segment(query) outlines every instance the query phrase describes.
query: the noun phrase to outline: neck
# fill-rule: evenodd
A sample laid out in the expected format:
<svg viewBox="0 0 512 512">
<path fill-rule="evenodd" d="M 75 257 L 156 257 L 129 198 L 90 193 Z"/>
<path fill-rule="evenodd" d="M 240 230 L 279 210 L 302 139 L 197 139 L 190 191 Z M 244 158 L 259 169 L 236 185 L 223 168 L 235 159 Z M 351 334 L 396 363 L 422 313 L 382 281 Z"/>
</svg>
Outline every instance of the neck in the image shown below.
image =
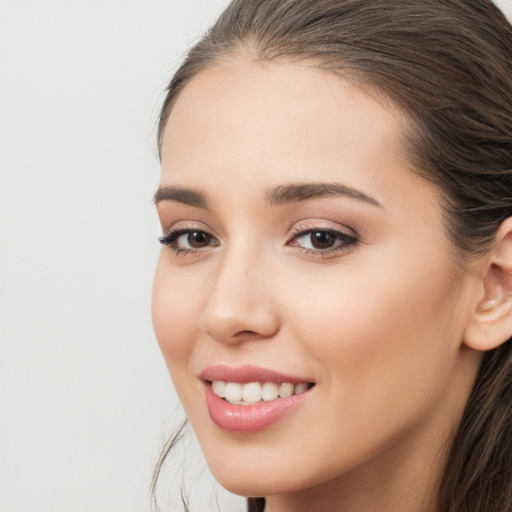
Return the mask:
<svg viewBox="0 0 512 512">
<path fill-rule="evenodd" d="M 383 461 L 379 471 L 375 466 L 372 471 L 361 467 L 344 476 L 316 487 L 292 494 L 271 496 L 267 497 L 265 512 L 304 512 L 314 510 L 318 512 L 387 512 L 435 512 L 437 490 L 444 458 L 440 456 L 439 460 L 433 460 L 431 467 L 427 464 L 413 468 L 406 464 L 401 466 L 387 464 Z"/>
<path fill-rule="evenodd" d="M 437 491 L 446 455 L 445 453 L 433 453 L 430 461 L 422 457 L 421 463 L 414 466 L 410 459 L 401 463 L 383 460 L 371 468 L 361 467 L 354 470 L 340 478 L 297 493 L 267 497 L 265 512 L 304 512 L 314 510 L 318 512 L 395 512 L 435 512 Z"/>
</svg>

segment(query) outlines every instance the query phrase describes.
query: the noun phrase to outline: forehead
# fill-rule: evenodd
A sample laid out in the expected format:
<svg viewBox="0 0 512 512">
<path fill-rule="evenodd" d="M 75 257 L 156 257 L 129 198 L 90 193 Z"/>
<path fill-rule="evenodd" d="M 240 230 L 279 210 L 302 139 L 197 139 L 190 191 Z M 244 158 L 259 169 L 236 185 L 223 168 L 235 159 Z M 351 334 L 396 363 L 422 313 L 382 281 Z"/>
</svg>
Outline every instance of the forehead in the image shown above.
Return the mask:
<svg viewBox="0 0 512 512">
<path fill-rule="evenodd" d="M 240 58 L 205 70 L 191 80 L 180 94 L 171 112 L 164 134 L 162 146 L 163 169 L 172 159 L 174 173 L 179 171 L 178 164 L 185 161 L 189 168 L 201 155 L 208 154 L 211 168 L 215 162 L 238 162 L 246 168 L 249 160 L 259 173 L 265 168 L 283 164 L 282 159 L 293 163 L 294 173 L 313 168 L 311 160 L 317 160 L 319 153 L 328 158 L 336 148 L 336 157 L 348 162 L 371 145 L 375 148 L 391 149 L 399 154 L 401 138 L 406 121 L 399 111 L 376 101 L 349 81 L 305 63 L 270 63 Z M 194 154 L 190 153 L 190 147 L 195 147 Z"/>
<path fill-rule="evenodd" d="M 441 229 L 442 215 L 439 190 L 417 176 L 402 149 L 409 120 L 398 110 L 364 92 L 350 81 L 307 64 L 285 63 L 264 63 L 240 59 L 207 69 L 197 75 L 183 90 L 172 109 L 162 140 L 162 165 L 161 186 L 180 187 L 201 191 L 216 209 L 220 204 L 225 215 L 241 215 L 251 211 L 262 212 L 268 190 L 292 183 L 336 183 L 361 191 L 379 202 L 387 213 L 396 218 L 416 212 L 416 222 L 421 223 L 427 215 L 438 220 L 433 223 Z"/>
</svg>

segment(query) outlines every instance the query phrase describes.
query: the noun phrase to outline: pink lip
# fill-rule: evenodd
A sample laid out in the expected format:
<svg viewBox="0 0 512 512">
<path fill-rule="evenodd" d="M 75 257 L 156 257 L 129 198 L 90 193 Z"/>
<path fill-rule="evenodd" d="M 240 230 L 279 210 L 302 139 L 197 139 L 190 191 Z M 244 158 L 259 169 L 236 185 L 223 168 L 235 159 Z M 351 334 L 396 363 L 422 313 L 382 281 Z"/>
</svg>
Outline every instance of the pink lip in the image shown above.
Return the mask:
<svg viewBox="0 0 512 512">
<path fill-rule="evenodd" d="M 248 406 L 231 404 L 218 396 L 213 392 L 210 382 L 205 382 L 206 401 L 209 414 L 214 423 L 221 429 L 232 432 L 246 433 L 259 431 L 269 427 L 283 417 L 296 409 L 310 395 L 309 391 L 286 398 L 281 398 Z M 295 384 L 310 381 L 287 375 L 267 369 L 248 366 L 234 368 L 220 365 L 207 368 L 199 375 L 205 381 L 219 380 L 242 383 L 251 382 L 286 382 Z"/>
<path fill-rule="evenodd" d="M 285 374 L 268 369 L 249 365 L 245 365 L 240 367 L 231 367 L 224 365 L 217 365 L 208 367 L 201 372 L 200 378 L 207 381 L 225 381 L 242 383 L 255 382 L 262 382 L 289 383 L 296 384 L 304 382 L 311 382 L 310 380 Z"/>
</svg>

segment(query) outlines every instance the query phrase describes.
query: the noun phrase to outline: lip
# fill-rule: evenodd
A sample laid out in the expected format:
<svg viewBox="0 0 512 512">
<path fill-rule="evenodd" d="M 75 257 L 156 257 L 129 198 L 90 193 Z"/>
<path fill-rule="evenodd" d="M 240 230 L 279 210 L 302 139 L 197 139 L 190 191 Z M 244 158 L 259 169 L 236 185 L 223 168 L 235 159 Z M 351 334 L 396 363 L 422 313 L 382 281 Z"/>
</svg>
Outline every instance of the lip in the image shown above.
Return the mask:
<svg viewBox="0 0 512 512">
<path fill-rule="evenodd" d="M 247 433 L 260 431 L 268 428 L 285 416 L 289 415 L 299 407 L 310 395 L 311 388 L 307 391 L 290 397 L 280 398 L 266 402 L 259 402 L 255 404 L 246 406 L 229 403 L 218 396 L 212 390 L 211 381 L 218 380 L 241 383 L 254 382 L 285 382 L 295 384 L 306 382 L 311 383 L 310 380 L 288 375 L 268 369 L 247 365 L 235 368 L 222 365 L 208 367 L 199 375 L 203 379 L 208 411 L 212 420 L 219 428 L 230 432 Z"/>
<path fill-rule="evenodd" d="M 307 378 L 303 378 L 290 375 L 275 371 L 270 369 L 248 365 L 237 367 L 232 367 L 225 365 L 216 365 L 205 368 L 200 374 L 200 378 L 206 381 L 225 381 L 242 383 L 255 382 L 264 382 L 287 383 L 298 384 L 304 382 L 315 383 Z"/>
</svg>

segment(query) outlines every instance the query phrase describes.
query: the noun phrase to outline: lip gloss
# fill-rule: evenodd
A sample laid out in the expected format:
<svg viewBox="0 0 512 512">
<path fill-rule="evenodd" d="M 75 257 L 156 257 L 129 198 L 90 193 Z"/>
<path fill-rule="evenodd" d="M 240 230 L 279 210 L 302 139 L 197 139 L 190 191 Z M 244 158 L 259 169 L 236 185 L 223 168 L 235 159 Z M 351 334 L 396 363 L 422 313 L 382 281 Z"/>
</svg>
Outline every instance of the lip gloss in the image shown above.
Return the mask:
<svg viewBox="0 0 512 512">
<path fill-rule="evenodd" d="M 299 384 L 300 383 L 310 383 L 307 379 L 296 377 L 271 370 L 248 365 L 235 368 L 221 365 L 205 368 L 200 376 L 203 380 L 206 397 L 206 402 L 209 414 L 213 422 L 221 429 L 232 432 L 255 432 L 265 429 L 296 409 L 309 395 L 309 390 L 289 397 L 279 397 L 273 400 L 256 402 L 250 405 L 233 404 L 215 394 L 212 388 L 211 381 L 218 381 L 244 383 L 251 382 L 266 382 Z"/>
<path fill-rule="evenodd" d="M 213 391 L 211 385 L 205 386 L 206 392 L 206 400 L 209 413 L 214 423 L 219 427 L 225 430 L 233 432 L 253 432 L 265 429 L 270 426 L 281 418 L 295 409 L 302 403 L 306 396 L 307 392 L 296 395 L 286 398 L 279 398 L 266 402 L 259 402 L 248 406 L 232 404 L 217 396 Z"/>
</svg>

